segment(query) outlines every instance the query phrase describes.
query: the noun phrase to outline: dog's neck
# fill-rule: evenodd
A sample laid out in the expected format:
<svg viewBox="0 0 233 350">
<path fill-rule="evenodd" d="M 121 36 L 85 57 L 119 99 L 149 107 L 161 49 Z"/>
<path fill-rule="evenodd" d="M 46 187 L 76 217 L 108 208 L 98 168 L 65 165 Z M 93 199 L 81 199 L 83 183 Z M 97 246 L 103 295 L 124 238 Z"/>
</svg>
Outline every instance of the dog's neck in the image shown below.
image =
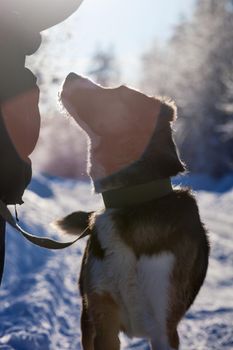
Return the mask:
<svg viewBox="0 0 233 350">
<path fill-rule="evenodd" d="M 144 204 L 147 202 L 164 197 L 170 194 L 173 190 L 170 178 L 160 179 L 156 180 L 143 184 L 134 186 L 130 186 L 112 190 L 109 190 L 102 193 L 103 198 L 104 202 L 106 208 L 126 208 L 131 207 L 137 205 Z"/>
</svg>

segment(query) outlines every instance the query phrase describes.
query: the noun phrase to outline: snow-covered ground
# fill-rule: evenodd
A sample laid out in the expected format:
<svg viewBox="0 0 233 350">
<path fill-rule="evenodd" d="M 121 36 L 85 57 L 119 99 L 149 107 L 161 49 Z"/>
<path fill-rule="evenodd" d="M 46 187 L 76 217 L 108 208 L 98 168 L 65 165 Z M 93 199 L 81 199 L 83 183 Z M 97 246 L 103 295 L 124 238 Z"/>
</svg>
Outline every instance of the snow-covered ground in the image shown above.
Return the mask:
<svg viewBox="0 0 233 350">
<path fill-rule="evenodd" d="M 65 250 L 53 252 L 36 247 L 26 241 L 16 232 L 8 226 L 7 241 L 7 250 L 5 274 L 0 292 L 0 349 L 8 350 L 12 349 L 21 350 L 76 350 L 80 349 L 80 329 L 79 325 L 80 303 L 77 281 L 82 254 L 85 244 L 84 240 Z M 212 184 L 207 190 L 217 190 L 214 192 L 199 190 L 197 194 L 202 219 L 208 228 L 212 247 L 208 274 L 205 284 L 192 307 L 180 325 L 179 329 L 182 350 L 233 350 L 233 344 L 233 192 L 230 188 L 233 183 L 232 177 L 226 179 L 220 184 Z M 56 233 L 49 224 L 53 221 L 75 210 L 93 210 L 102 206 L 101 197 L 91 195 L 90 186 L 72 181 L 47 178 L 37 174 L 24 197 L 25 203 L 18 211 L 21 225 L 34 233 L 56 237 Z M 143 341 L 137 339 L 130 341 L 122 336 L 123 349 L 148 350 L 148 345 Z M 198 188 L 197 184 L 201 179 L 194 179 L 194 188 Z"/>
</svg>

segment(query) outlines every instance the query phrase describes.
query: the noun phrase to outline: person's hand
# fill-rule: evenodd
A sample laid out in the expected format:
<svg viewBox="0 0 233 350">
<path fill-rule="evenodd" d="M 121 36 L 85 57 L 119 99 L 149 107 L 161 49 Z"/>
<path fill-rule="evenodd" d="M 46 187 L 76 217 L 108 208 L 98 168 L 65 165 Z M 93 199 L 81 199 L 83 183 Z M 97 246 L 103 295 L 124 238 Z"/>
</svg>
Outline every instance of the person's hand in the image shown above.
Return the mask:
<svg viewBox="0 0 233 350">
<path fill-rule="evenodd" d="M 25 161 L 29 161 L 28 157 L 32 152 L 37 142 L 39 136 L 40 124 L 40 116 L 38 104 L 39 102 L 39 89 L 36 84 L 33 84 L 31 88 L 5 101 L 1 106 L 1 111 L 5 126 L 10 137 L 12 143 L 17 152 L 21 159 Z M 33 74 L 29 71 L 25 69 L 25 74 L 31 75 L 33 80 Z"/>
</svg>

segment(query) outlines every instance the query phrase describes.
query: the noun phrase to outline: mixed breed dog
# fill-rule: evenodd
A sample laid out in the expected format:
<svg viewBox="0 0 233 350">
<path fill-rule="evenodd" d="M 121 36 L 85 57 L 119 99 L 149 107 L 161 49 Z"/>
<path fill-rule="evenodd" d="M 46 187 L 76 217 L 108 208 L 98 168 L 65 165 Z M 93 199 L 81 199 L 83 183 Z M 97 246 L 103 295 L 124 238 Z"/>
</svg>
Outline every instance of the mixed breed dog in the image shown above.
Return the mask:
<svg viewBox="0 0 233 350">
<path fill-rule="evenodd" d="M 89 140 L 88 161 L 88 171 L 93 182 L 95 192 L 102 194 L 105 205 L 103 210 L 96 212 L 74 212 L 57 223 L 66 232 L 79 235 L 87 226 L 90 234 L 83 258 L 79 282 L 82 299 L 82 313 L 81 317 L 82 345 L 84 350 L 120 350 L 119 332 L 123 332 L 130 337 L 138 337 L 147 339 L 153 350 L 174 350 L 179 348 L 178 324 L 196 297 L 204 281 L 208 267 L 209 245 L 207 234 L 200 218 L 195 199 L 189 189 L 173 189 L 169 178 L 185 170 L 184 165 L 179 158 L 173 138 L 171 126 L 176 117 L 176 107 L 173 102 L 165 99 L 150 97 L 138 91 L 122 86 L 115 88 L 104 88 L 83 77 L 70 73 L 64 83 L 61 95 L 61 100 L 65 108 L 87 135 Z"/>
</svg>

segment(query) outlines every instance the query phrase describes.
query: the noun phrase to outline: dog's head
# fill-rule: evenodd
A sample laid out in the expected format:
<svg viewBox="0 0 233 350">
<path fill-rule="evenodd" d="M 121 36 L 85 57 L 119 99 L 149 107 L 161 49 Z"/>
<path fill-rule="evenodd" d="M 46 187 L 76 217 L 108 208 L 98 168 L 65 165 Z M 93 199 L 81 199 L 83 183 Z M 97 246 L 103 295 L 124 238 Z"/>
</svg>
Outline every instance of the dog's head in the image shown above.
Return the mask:
<svg viewBox="0 0 233 350">
<path fill-rule="evenodd" d="M 183 170 L 182 165 L 177 155 L 175 147 L 172 139 L 170 123 L 175 117 L 176 112 L 175 107 L 160 100 L 146 95 L 140 92 L 125 86 L 121 86 L 116 88 L 105 88 L 98 85 L 86 78 L 70 73 L 64 83 L 61 98 L 63 104 L 67 110 L 74 118 L 80 126 L 87 134 L 91 142 L 90 153 L 90 174 L 95 182 L 101 179 L 108 178 L 126 169 L 130 166 L 137 163 L 143 159 L 146 159 L 146 155 L 150 153 L 149 168 L 154 164 L 155 158 L 159 159 L 161 164 L 165 169 L 157 169 L 158 177 L 174 175 L 178 172 Z M 154 169 L 151 173 L 156 173 Z M 170 164 L 171 169 L 168 170 Z"/>
</svg>

